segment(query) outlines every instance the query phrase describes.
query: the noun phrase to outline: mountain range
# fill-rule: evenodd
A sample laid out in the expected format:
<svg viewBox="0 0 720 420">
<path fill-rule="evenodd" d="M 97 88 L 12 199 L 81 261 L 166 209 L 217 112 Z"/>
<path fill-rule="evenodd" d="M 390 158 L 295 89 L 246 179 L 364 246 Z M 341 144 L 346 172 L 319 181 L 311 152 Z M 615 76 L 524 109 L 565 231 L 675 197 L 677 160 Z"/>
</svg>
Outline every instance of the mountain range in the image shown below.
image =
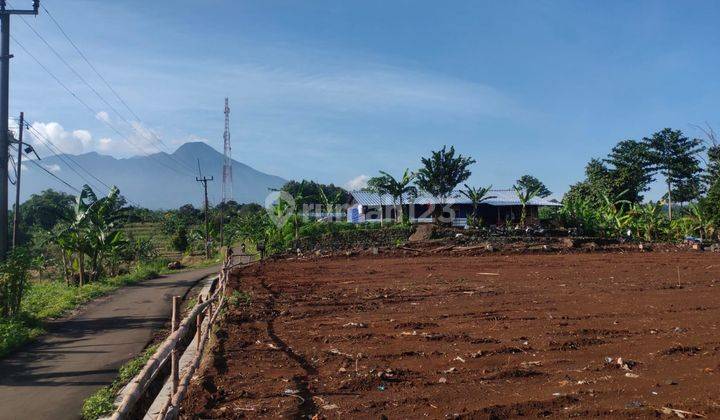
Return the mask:
<svg viewBox="0 0 720 420">
<path fill-rule="evenodd" d="M 77 155 L 57 155 L 45 157 L 36 162 L 78 189 L 84 184 L 90 184 L 99 195 L 107 193 L 107 188 L 87 173 L 89 172 L 107 185 L 119 187 L 121 193 L 133 204 L 152 209 L 166 209 L 175 208 L 188 203 L 198 206 L 203 203 L 203 187 L 195 178 L 198 174 L 198 160 L 204 176 L 214 178 L 208 185 L 208 195 L 211 202 L 216 204 L 221 198 L 223 154 L 203 142 L 190 142 L 184 144 L 171 154 L 163 152 L 149 155 L 126 158 L 118 158 L 93 152 Z M 261 172 L 243 163 L 233 160 L 233 199 L 239 203 L 264 203 L 270 188 L 279 188 L 287 181 L 283 178 Z M 21 201 L 25 200 L 32 194 L 51 188 L 55 190 L 76 194 L 74 190 L 55 179 L 32 163 L 24 161 L 21 182 Z M 11 185 L 11 195 L 15 193 Z"/>
</svg>

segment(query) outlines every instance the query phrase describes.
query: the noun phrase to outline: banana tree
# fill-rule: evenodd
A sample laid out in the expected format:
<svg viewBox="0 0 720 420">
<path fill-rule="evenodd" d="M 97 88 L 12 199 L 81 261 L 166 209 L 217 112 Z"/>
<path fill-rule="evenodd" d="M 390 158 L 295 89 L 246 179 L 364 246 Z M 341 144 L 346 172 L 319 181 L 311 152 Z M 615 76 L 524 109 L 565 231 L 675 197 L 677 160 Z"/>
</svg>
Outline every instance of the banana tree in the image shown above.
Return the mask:
<svg viewBox="0 0 720 420">
<path fill-rule="evenodd" d="M 521 212 L 520 223 L 521 227 L 525 227 L 526 215 L 526 208 L 530 201 L 538 195 L 540 191 L 540 188 L 531 188 L 521 187 L 514 184 L 513 188 L 518 199 L 522 207 Z"/>
<path fill-rule="evenodd" d="M 121 219 L 123 202 L 117 188 L 113 187 L 107 196 L 99 199 L 89 186 L 85 185 L 77 197 L 71 220 L 56 234 L 56 243 L 61 247 L 64 264 L 64 268 L 67 280 L 71 277 L 68 273 L 68 267 L 77 271 L 79 277 L 78 282 L 80 286 L 85 285 L 87 278 L 87 270 L 86 257 L 89 257 L 93 278 L 97 279 L 101 274 L 103 257 L 109 253 L 117 251 L 124 243 L 124 238 L 118 229 L 118 224 Z"/>
<path fill-rule="evenodd" d="M 715 233 L 715 225 L 711 215 L 701 206 L 697 204 L 691 204 L 688 208 L 688 214 L 683 217 L 691 228 L 693 232 L 699 235 L 701 239 L 705 239 L 712 238 Z"/>
<path fill-rule="evenodd" d="M 416 176 L 416 175 L 407 169 L 405 169 L 402 176 L 398 180 L 386 172 L 380 170 L 380 176 L 371 178 L 368 182 L 368 186 L 375 190 L 380 194 L 389 194 L 393 200 L 393 206 L 396 211 L 396 222 L 402 222 L 404 213 L 403 208 L 404 204 L 403 197 L 408 196 L 412 197 L 417 196 L 417 188 L 411 184 Z"/>
<path fill-rule="evenodd" d="M 607 234 L 614 235 L 622 235 L 629 225 L 632 217 L 626 210 L 630 203 L 628 200 L 624 200 L 620 198 L 627 192 L 625 190 L 614 198 L 612 198 L 607 194 L 603 194 L 602 197 L 603 202 L 600 211 L 604 225 Z"/>
<path fill-rule="evenodd" d="M 647 242 L 658 238 L 667 225 L 667 220 L 664 214 L 661 202 L 652 202 L 645 204 L 633 204 L 628 213 L 631 219 L 630 224 L 638 237 L 644 238 Z"/>
<path fill-rule="evenodd" d="M 471 187 L 464 183 L 465 190 L 459 191 L 472 202 L 472 216 L 470 220 L 469 219 L 469 224 L 474 227 L 479 227 L 478 208 L 481 203 L 490 199 L 496 198 L 496 196 L 492 196 L 488 195 L 493 185 L 486 187 L 478 187 L 480 188 Z"/>
<path fill-rule="evenodd" d="M 319 197 L 324 207 L 328 214 L 334 214 L 337 209 L 342 203 L 341 203 L 344 192 L 339 190 L 336 194 L 329 196 L 325 193 L 324 189 L 320 186 L 318 189 Z"/>
</svg>

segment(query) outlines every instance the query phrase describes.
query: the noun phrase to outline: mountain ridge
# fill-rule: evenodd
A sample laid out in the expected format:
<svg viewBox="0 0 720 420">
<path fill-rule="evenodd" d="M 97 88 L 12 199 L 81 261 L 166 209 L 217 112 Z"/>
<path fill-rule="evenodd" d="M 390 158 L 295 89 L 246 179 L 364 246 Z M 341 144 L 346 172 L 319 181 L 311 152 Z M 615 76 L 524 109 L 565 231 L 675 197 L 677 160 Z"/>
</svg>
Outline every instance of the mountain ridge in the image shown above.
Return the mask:
<svg viewBox="0 0 720 420">
<path fill-rule="evenodd" d="M 208 194 L 212 203 L 220 202 L 222 177 L 223 155 L 205 142 L 189 142 L 183 144 L 172 153 L 161 152 L 148 155 L 118 158 L 93 151 L 76 155 L 64 154 L 49 156 L 36 162 L 77 188 L 87 183 L 99 193 L 105 194 L 107 188 L 78 167 L 75 162 L 108 185 L 116 185 L 124 196 L 134 203 L 152 209 L 163 209 L 176 208 L 185 204 L 201 205 L 203 200 L 202 188 L 196 180 L 198 159 L 204 176 L 213 177 L 213 181 L 208 183 Z M 280 187 L 287 181 L 280 177 L 259 171 L 244 163 L 233 160 L 233 199 L 240 203 L 263 203 L 270 189 Z M 21 201 L 25 201 L 30 195 L 49 188 L 73 194 L 77 193 L 32 164 L 23 164 L 21 191 Z"/>
</svg>

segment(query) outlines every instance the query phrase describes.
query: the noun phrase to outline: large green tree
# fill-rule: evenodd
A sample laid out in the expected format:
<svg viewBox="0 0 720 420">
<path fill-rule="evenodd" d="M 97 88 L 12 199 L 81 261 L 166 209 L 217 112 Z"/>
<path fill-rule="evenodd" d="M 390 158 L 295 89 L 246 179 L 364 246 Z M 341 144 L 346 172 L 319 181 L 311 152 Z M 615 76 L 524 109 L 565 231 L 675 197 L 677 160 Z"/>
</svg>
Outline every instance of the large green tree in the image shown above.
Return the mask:
<svg viewBox="0 0 720 420">
<path fill-rule="evenodd" d="M 458 154 L 456 157 L 454 146 L 449 147 L 443 146 L 443 148 L 437 151 L 432 151 L 430 157 L 420 159 L 423 165 L 418 171 L 416 177 L 416 185 L 421 189 L 436 197 L 440 203 L 440 209 L 436 206 L 433 216 L 436 221 L 448 199 L 459 184 L 467 180 L 471 176 L 471 171 L 467 168 L 477 161 L 469 157 Z"/>
<path fill-rule="evenodd" d="M 523 189 L 537 191 L 537 196 L 543 198 L 550 196 L 552 193 L 546 186 L 546 185 L 537 178 L 531 175 L 524 175 L 516 181 L 516 185 Z"/>
<path fill-rule="evenodd" d="M 702 190 L 701 184 L 702 180 L 701 176 L 702 172 L 698 156 L 705 148 L 701 139 L 689 139 L 679 130 L 673 130 L 668 127 L 648 137 L 644 138 L 643 142 L 648 148 L 651 167 L 665 178 L 665 183 L 667 187 L 666 200 L 668 207 L 668 216 L 672 220 L 672 206 L 674 201 L 684 202 L 696 199 Z"/>
<path fill-rule="evenodd" d="M 596 207 L 602 204 L 604 195 L 611 195 L 615 196 L 613 186 L 611 170 L 599 159 L 593 159 L 586 165 L 585 172 L 585 180 L 572 185 L 563 197 L 563 203 L 578 201 L 587 201 Z"/>
<path fill-rule="evenodd" d="M 323 194 L 327 197 L 337 197 L 337 201 L 341 204 L 347 203 L 349 201 L 350 197 L 349 193 L 344 189 L 333 184 L 324 184 L 313 181 L 306 180 L 296 181 L 293 180 L 286 183 L 280 190 L 285 191 L 294 196 L 301 192 L 306 199 L 306 204 L 311 204 L 324 205 L 320 190 L 322 189 Z"/>
<path fill-rule="evenodd" d="M 69 194 L 48 189 L 38 194 L 33 194 L 28 200 L 21 204 L 20 211 L 21 222 L 24 226 L 31 227 L 39 227 L 45 230 L 49 230 L 53 227 L 60 221 L 70 219 L 73 212 L 73 205 L 75 201 L 75 197 Z"/>
<path fill-rule="evenodd" d="M 650 183 L 654 181 L 651 154 L 648 146 L 646 143 L 633 140 L 622 140 L 611 151 L 607 158 L 602 161 L 605 163 L 611 165 L 608 171 L 608 179 L 610 183 L 610 195 L 616 196 L 624 192 L 623 199 L 633 203 L 640 203 L 643 199 L 643 193 L 649 190 Z"/>
</svg>

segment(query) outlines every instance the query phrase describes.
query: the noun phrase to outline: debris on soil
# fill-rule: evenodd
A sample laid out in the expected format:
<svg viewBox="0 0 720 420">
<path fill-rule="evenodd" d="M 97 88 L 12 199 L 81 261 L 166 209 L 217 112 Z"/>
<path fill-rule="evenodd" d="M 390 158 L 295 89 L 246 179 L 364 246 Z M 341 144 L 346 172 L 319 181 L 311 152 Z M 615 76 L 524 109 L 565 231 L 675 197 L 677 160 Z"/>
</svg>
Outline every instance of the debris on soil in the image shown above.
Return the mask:
<svg viewBox="0 0 720 420">
<path fill-rule="evenodd" d="M 702 350 L 698 347 L 694 346 L 687 346 L 677 345 L 663 351 L 662 354 L 665 355 L 671 355 L 682 354 L 691 356 L 699 353 Z"/>
</svg>

